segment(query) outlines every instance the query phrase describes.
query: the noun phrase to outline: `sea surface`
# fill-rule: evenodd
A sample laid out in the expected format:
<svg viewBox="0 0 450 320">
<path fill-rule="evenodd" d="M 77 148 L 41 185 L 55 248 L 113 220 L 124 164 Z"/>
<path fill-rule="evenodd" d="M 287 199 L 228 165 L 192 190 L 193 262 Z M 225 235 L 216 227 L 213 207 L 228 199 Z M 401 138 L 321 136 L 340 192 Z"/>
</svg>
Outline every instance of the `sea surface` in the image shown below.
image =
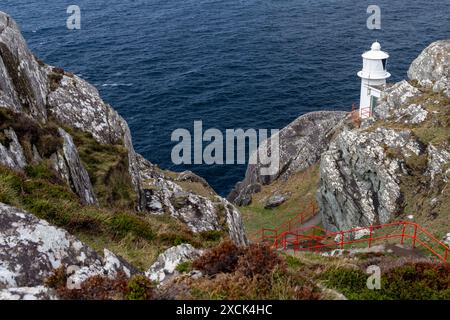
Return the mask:
<svg viewBox="0 0 450 320">
<path fill-rule="evenodd" d="M 388 62 L 392 82 L 404 79 L 410 62 L 431 42 L 439 39 L 450 38 L 450 0 L 370 0 L 127 0 L 0 0 L 0 10 L 8 13 L 19 23 L 32 51 L 41 59 L 48 63 L 75 73 L 97 86 L 104 100 L 111 104 L 129 122 L 136 150 L 163 168 L 179 171 L 189 169 L 204 177 L 222 195 L 226 195 L 235 183 L 243 178 L 246 165 L 174 165 L 171 160 L 171 150 L 176 143 L 171 141 L 171 132 L 179 127 L 192 131 L 194 120 L 202 120 L 204 129 L 215 128 L 220 130 L 240 128 L 268 129 L 284 127 L 303 113 L 318 110 L 351 110 L 352 103 L 359 100 L 359 80 L 355 73 L 361 68 L 361 53 L 368 49 L 373 41 L 378 40 L 391 57 Z M 77 4 L 81 9 L 81 30 L 68 30 L 66 26 L 67 6 Z M 366 20 L 370 15 L 365 11 L 370 3 L 381 7 L 381 30 L 367 30 Z"/>
</svg>

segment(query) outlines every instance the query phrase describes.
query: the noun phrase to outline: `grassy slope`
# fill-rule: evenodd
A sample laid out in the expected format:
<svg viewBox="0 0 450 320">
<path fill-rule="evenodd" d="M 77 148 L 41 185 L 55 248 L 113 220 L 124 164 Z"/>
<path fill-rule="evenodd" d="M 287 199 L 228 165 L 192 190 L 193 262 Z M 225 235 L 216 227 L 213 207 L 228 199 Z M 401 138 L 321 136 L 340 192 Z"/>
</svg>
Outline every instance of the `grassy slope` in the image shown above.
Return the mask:
<svg viewBox="0 0 450 320">
<path fill-rule="evenodd" d="M 157 216 L 145 214 L 137 214 L 131 210 L 112 210 L 108 208 L 82 205 L 77 196 L 60 180 L 54 174 L 48 167 L 45 161 L 38 165 L 25 167 L 25 173 L 18 173 L 0 166 L 0 202 L 22 208 L 51 223 L 64 228 L 99 251 L 106 247 L 140 268 L 145 269 L 153 262 L 159 252 L 171 246 L 186 242 L 191 243 L 197 247 L 212 244 L 207 234 L 194 234 L 182 223 L 168 216 Z"/>
<path fill-rule="evenodd" d="M 249 235 L 251 235 L 262 227 L 269 228 L 277 227 L 283 222 L 293 217 L 311 202 L 315 202 L 315 195 L 319 180 L 318 164 L 303 172 L 298 173 L 287 181 L 278 181 L 268 186 L 264 186 L 262 192 L 254 195 L 252 205 L 240 208 L 244 218 L 244 222 Z M 435 183 L 431 184 L 429 176 L 425 175 L 427 164 L 427 154 L 417 157 L 413 156 L 405 160 L 409 174 L 401 179 L 401 191 L 404 196 L 402 213 L 392 219 L 399 220 L 406 219 L 406 215 L 413 215 L 415 221 L 440 239 L 450 230 L 450 189 L 446 183 L 442 181 L 441 177 L 436 177 Z M 373 130 L 378 127 L 386 127 L 401 130 L 407 129 L 412 131 L 419 141 L 426 145 L 431 143 L 436 147 L 445 149 L 450 152 L 450 101 L 439 93 L 435 93 L 420 87 L 424 94 L 410 103 L 421 104 L 430 113 L 423 123 L 416 125 L 399 124 L 392 121 L 378 121 L 366 130 Z M 264 209 L 265 200 L 275 192 L 291 192 L 293 195 L 289 201 L 274 209 Z M 386 232 L 394 232 L 394 230 L 381 230 L 376 233 L 380 235 Z M 353 247 L 366 247 L 367 243 L 351 245 Z M 388 150 L 394 157 L 397 153 L 393 150 Z M 412 234 L 413 230 L 406 230 Z"/>
<path fill-rule="evenodd" d="M 106 248 L 121 256 L 140 269 L 148 268 L 160 252 L 171 246 L 188 242 L 197 247 L 208 247 L 220 240 L 215 234 L 207 233 L 194 234 L 184 224 L 169 216 L 159 216 L 134 213 L 134 194 L 127 168 L 128 157 L 124 147 L 120 145 L 100 145 L 90 135 L 71 128 L 65 128 L 72 136 L 79 150 L 80 158 L 87 169 L 100 203 L 100 207 L 92 206 L 84 206 L 79 199 L 70 189 L 65 182 L 61 181 L 52 170 L 48 159 L 28 166 L 20 174 L 0 165 L 0 202 L 22 208 L 49 222 L 67 230 L 100 252 Z M 57 124 L 50 122 L 45 126 L 4 109 L 0 109 L 1 129 L 13 127 L 17 133 L 20 141 L 26 152 L 28 160 L 31 161 L 31 146 L 36 145 L 42 156 L 46 158 L 61 147 L 61 141 L 57 137 Z M 6 136 L 0 136 L 2 143 L 8 143 Z"/>
<path fill-rule="evenodd" d="M 316 193 L 319 181 L 319 164 L 316 164 L 308 169 L 297 173 L 286 181 L 277 181 L 270 185 L 263 186 L 261 192 L 253 195 L 252 202 L 249 206 L 239 208 L 243 215 L 243 219 L 247 233 L 251 235 L 262 228 L 273 228 L 278 226 L 283 222 L 292 218 L 304 210 L 310 211 L 310 207 L 311 203 L 316 204 Z M 275 192 L 282 193 L 290 193 L 291 195 L 288 201 L 273 209 L 265 209 L 264 206 L 266 199 Z"/>
<path fill-rule="evenodd" d="M 128 172 L 128 153 L 125 147 L 121 144 L 112 145 L 106 144 L 101 144 L 94 140 L 91 134 L 70 128 L 66 127 L 64 129 L 70 133 L 78 150 L 81 159 L 84 165 L 87 170 L 96 195 L 101 205 L 105 207 L 124 208 L 132 209 L 135 203 L 136 195 L 132 186 L 131 179 Z"/>
</svg>

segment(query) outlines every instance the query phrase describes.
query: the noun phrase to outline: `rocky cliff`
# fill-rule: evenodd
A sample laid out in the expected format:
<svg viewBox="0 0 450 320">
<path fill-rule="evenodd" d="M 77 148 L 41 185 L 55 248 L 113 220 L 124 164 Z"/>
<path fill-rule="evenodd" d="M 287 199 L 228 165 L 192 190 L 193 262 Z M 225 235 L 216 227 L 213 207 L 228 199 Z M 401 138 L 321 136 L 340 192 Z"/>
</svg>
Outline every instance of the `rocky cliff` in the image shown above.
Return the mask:
<svg viewBox="0 0 450 320">
<path fill-rule="evenodd" d="M 280 131 L 281 165 L 277 176 L 258 176 L 258 166 L 249 165 L 244 180 L 236 185 L 228 198 L 241 207 L 248 225 L 255 231 L 263 227 L 269 228 L 278 226 L 281 220 L 287 220 L 305 208 L 312 201 L 308 194 L 315 192 L 322 222 L 325 228 L 333 231 L 388 222 L 395 219 L 412 219 L 427 227 L 439 237 L 444 237 L 449 232 L 450 198 L 448 185 L 450 170 L 450 103 L 449 96 L 450 60 L 449 39 L 430 44 L 412 63 L 408 72 L 409 79 L 388 85 L 382 94 L 379 104 L 373 111 L 373 117 L 359 124 L 348 114 L 341 112 L 314 112 L 302 116 Z"/>
<path fill-rule="evenodd" d="M 3 120 L 0 144 L 0 163 L 14 170 L 21 170 L 28 164 L 50 159 L 52 167 L 82 200 L 86 204 L 98 204 L 96 185 L 91 181 L 93 177 L 89 175 L 87 156 L 80 158 L 78 148 L 83 148 L 70 135 L 80 131 L 89 135 L 100 146 L 114 146 L 121 147 L 126 154 L 122 155 L 128 178 L 134 190 L 135 200 L 135 208 L 139 211 L 146 211 L 151 214 L 169 214 L 185 223 L 195 232 L 203 231 L 224 230 L 239 244 L 245 244 L 246 240 L 239 212 L 235 207 L 220 197 L 200 178 L 191 173 L 187 174 L 165 173 L 144 159 L 134 151 L 128 126 L 124 119 L 113 109 L 102 100 L 97 90 L 91 85 L 77 76 L 38 61 L 29 50 L 16 23 L 4 13 L 0 13 L 0 106 L 15 113 L 9 116 L 10 124 Z M 37 132 L 29 133 L 24 128 L 14 124 L 19 118 L 28 119 L 33 122 Z M 60 141 L 42 141 L 42 131 L 54 129 L 51 134 L 59 136 Z M 50 142 L 55 145 L 54 152 L 49 153 L 45 148 Z M 196 184 L 199 180 L 203 188 L 192 189 L 190 183 Z M 68 128 L 74 132 L 67 132 L 63 128 Z"/>
<path fill-rule="evenodd" d="M 334 138 L 326 152 L 322 155 L 320 165 L 320 187 L 317 196 L 324 225 L 327 229 L 338 230 L 387 222 L 391 220 L 404 218 L 408 215 L 416 221 L 430 227 L 432 231 L 440 236 L 446 234 L 450 228 L 448 224 L 449 206 L 448 180 L 450 171 L 450 101 L 448 96 L 450 71 L 450 40 L 436 42 L 427 47 L 411 65 L 408 72 L 409 81 L 402 81 L 391 86 L 384 91 L 379 105 L 374 109 L 374 117 L 362 123 L 360 128 L 345 129 Z"/>
<path fill-rule="evenodd" d="M 0 290 L 0 298 L 56 298 L 55 293 L 44 286 L 46 278 L 59 267 L 72 268 L 67 273 L 69 283 L 76 286 L 88 278 L 97 275 L 114 277 L 120 272 L 129 278 L 138 268 L 115 255 L 113 251 L 119 252 L 138 265 L 140 270 L 147 270 L 160 252 L 180 243 L 191 243 L 197 248 L 209 246 L 224 238 L 229 238 L 239 245 L 247 244 L 240 212 L 230 203 L 216 194 L 203 179 L 190 172 L 179 173 L 162 170 L 135 152 L 127 123 L 113 108 L 103 101 L 95 87 L 73 74 L 39 61 L 29 50 L 17 24 L 7 14 L 0 12 Z"/>
<path fill-rule="evenodd" d="M 306 169 L 318 161 L 321 155 L 327 148 L 337 124 L 344 120 L 348 113 L 337 111 L 321 111 L 317 112 L 311 112 L 299 117 L 279 132 L 280 156 L 280 163 L 278 171 L 273 175 L 260 175 L 260 164 L 250 164 L 247 169 L 244 180 L 238 183 L 228 196 L 228 200 L 240 206 L 245 206 L 251 203 L 252 199 L 252 194 L 260 192 L 263 185 L 268 185 L 278 180 L 287 180 L 296 173 Z"/>
<path fill-rule="evenodd" d="M 51 292 L 50 288 L 37 290 L 43 286 L 46 280 L 55 269 L 66 266 L 68 270 L 68 286 L 78 287 L 84 279 L 96 275 L 103 275 L 113 278 L 120 272 L 130 275 L 136 273 L 135 269 L 105 248 L 103 257 L 64 230 L 50 225 L 46 221 L 40 220 L 26 212 L 0 203 L 0 295 L 10 292 L 11 288 L 24 294 L 47 293 Z"/>
</svg>

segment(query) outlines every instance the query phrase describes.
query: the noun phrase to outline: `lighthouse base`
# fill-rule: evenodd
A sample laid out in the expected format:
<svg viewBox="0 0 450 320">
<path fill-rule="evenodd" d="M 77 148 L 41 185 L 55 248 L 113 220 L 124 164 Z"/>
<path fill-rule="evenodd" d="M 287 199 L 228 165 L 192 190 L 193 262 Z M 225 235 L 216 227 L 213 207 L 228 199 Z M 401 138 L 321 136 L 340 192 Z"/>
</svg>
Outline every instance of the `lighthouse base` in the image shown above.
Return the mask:
<svg viewBox="0 0 450 320">
<path fill-rule="evenodd" d="M 370 107 L 360 107 L 359 114 L 360 119 L 366 119 L 372 117 L 372 108 Z"/>
</svg>

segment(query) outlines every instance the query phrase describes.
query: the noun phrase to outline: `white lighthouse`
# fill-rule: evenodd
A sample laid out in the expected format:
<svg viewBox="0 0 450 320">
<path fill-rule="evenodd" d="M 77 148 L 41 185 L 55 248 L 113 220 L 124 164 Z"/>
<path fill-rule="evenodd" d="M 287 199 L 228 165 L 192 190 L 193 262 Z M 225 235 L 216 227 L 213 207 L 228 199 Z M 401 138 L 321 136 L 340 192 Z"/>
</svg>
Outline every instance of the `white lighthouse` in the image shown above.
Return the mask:
<svg viewBox="0 0 450 320">
<path fill-rule="evenodd" d="M 376 106 L 383 87 L 386 83 L 386 80 L 392 75 L 386 71 L 387 60 L 390 56 L 385 52 L 381 50 L 381 46 L 379 42 L 374 42 L 371 47 L 371 50 L 362 54 L 363 62 L 363 69 L 357 73 L 361 80 L 361 89 L 360 98 L 359 115 L 362 120 L 371 116 L 373 108 Z"/>
</svg>

